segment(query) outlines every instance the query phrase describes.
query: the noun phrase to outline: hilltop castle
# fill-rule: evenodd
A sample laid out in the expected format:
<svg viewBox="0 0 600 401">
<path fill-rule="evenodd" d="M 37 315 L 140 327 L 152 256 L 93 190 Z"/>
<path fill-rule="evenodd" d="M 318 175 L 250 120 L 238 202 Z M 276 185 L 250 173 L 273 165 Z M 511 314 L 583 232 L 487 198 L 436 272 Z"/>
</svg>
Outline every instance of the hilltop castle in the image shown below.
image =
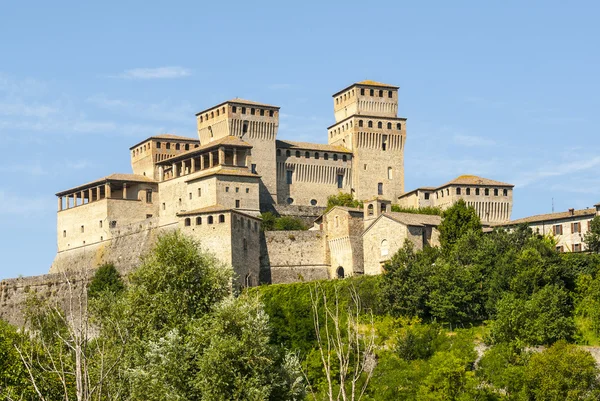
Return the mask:
<svg viewBox="0 0 600 401">
<path fill-rule="evenodd" d="M 363 81 L 349 86 L 333 95 L 335 123 L 327 128 L 327 144 L 319 144 L 278 140 L 279 107 L 236 98 L 196 113 L 198 140 L 169 134 L 152 136 L 130 148 L 132 174 L 114 174 L 58 193 L 57 235 L 58 251 L 50 272 L 86 266 L 94 267 L 104 262 L 112 262 L 125 271 L 139 263 L 139 256 L 149 248 L 160 231 L 178 228 L 197 239 L 222 261 L 233 266 L 240 286 L 249 286 L 264 282 L 280 282 L 361 274 L 379 274 L 382 265 L 408 237 L 418 247 L 436 243 L 439 217 L 391 212 L 391 203 L 407 207 L 437 206 L 446 208 L 458 199 L 464 199 L 477 210 L 484 224 L 509 222 L 512 208 L 512 185 L 472 176 L 462 176 L 438 188 L 421 188 L 405 193 L 404 188 L 404 151 L 406 143 L 406 119 L 398 116 L 398 87 L 371 81 Z M 260 213 L 266 211 L 301 217 L 315 224 L 311 230 L 292 232 L 262 232 Z M 336 207 L 324 214 L 327 198 L 340 192 L 350 193 L 354 198 L 364 202 L 364 209 Z"/>
</svg>

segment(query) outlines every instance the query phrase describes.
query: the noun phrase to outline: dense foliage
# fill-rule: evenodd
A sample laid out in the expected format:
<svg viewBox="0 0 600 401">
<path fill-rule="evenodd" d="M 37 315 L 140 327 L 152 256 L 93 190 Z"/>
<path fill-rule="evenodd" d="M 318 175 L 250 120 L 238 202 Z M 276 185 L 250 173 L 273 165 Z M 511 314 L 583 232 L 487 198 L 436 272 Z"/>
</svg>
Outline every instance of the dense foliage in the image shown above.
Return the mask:
<svg viewBox="0 0 600 401">
<path fill-rule="evenodd" d="M 391 205 L 391 211 L 394 212 L 431 215 L 436 215 L 441 216 L 442 212 L 441 208 L 432 206 L 428 206 L 416 208 L 410 207 L 405 207 L 395 204 Z"/>
<path fill-rule="evenodd" d="M 113 263 L 108 264 L 104 264 L 97 269 L 93 278 L 92 279 L 88 288 L 88 296 L 91 298 L 96 298 L 104 292 L 107 292 L 117 294 L 124 290 L 125 286 L 121 277 Z"/>
<path fill-rule="evenodd" d="M 296 217 L 286 216 L 277 217 L 271 212 L 266 212 L 261 214 L 262 221 L 261 226 L 261 231 L 284 231 L 305 230 L 308 228 L 301 219 Z"/>
<path fill-rule="evenodd" d="M 353 198 L 352 194 L 340 192 L 336 195 L 332 195 L 328 196 L 327 202 L 327 206 L 326 211 L 328 211 L 334 207 L 339 206 L 355 208 L 363 208 L 363 203 Z"/>
<path fill-rule="evenodd" d="M 584 237 L 584 241 L 591 252 L 600 253 L 600 216 L 595 216 L 590 223 L 590 230 L 586 233 Z"/>
</svg>

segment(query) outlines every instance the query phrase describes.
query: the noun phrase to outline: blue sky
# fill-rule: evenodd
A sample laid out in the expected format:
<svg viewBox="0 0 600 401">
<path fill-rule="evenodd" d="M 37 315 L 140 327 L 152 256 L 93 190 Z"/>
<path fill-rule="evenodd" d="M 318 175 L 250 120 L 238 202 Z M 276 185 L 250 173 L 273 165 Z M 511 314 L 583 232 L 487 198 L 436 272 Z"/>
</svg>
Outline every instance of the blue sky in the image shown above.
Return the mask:
<svg viewBox="0 0 600 401">
<path fill-rule="evenodd" d="M 556 210 L 588 207 L 600 201 L 600 137 L 593 117 L 600 108 L 599 6 L 596 2 L 518 1 L 360 2 L 198 2 L 103 1 L 99 2 L 0 2 L 0 174 L 1 278 L 47 273 L 56 250 L 56 200 L 53 193 L 116 172 L 130 172 L 128 147 L 151 135 L 166 132 L 196 137 L 194 112 L 236 96 L 281 106 L 279 138 L 326 143 L 326 127 L 334 122 L 331 94 L 356 81 L 370 79 L 400 86 L 399 116 L 408 118 L 405 160 L 406 190 L 419 186 L 437 186 L 461 174 L 475 174 L 515 184 L 513 219 L 551 211 L 553 197 Z"/>
</svg>

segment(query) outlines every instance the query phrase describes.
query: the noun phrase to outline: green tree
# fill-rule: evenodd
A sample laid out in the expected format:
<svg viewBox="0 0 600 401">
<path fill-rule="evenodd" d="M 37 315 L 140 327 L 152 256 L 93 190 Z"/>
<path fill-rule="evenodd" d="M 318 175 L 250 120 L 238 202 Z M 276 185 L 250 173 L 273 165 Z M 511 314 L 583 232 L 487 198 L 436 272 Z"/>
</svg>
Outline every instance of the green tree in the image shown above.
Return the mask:
<svg viewBox="0 0 600 401">
<path fill-rule="evenodd" d="M 276 219 L 273 228 L 274 230 L 281 231 L 307 230 L 306 226 L 302 220 L 296 217 L 288 216 L 283 216 Z"/>
<path fill-rule="evenodd" d="M 276 216 L 271 212 L 265 212 L 260 215 L 261 219 L 262 217 L 261 230 L 264 231 L 270 231 L 274 230 L 275 220 L 276 222 Z"/>
<path fill-rule="evenodd" d="M 525 385 L 524 394 L 528 400 L 548 401 L 561 400 L 569 401 L 582 400 L 600 400 L 600 383 L 598 379 L 600 372 L 593 357 L 586 351 L 578 349 L 575 345 L 571 345 L 562 340 L 543 352 L 532 355 L 531 359 L 525 370 Z"/>
<path fill-rule="evenodd" d="M 415 214 L 436 215 L 441 216 L 442 212 L 441 208 L 432 206 L 422 207 L 418 208 L 406 207 L 394 204 L 391 207 L 391 211 L 394 212 L 410 213 Z"/>
<path fill-rule="evenodd" d="M 362 208 L 362 202 L 359 201 L 353 198 L 352 194 L 340 192 L 336 195 L 330 195 L 327 200 L 327 205 L 326 212 L 336 206 L 340 206 L 358 208 Z"/>
<path fill-rule="evenodd" d="M 464 200 L 461 199 L 452 206 L 444 211 L 442 215 L 443 219 L 438 229 L 440 233 L 440 241 L 442 248 L 446 249 L 452 247 L 458 240 L 462 236 L 469 231 L 480 232 L 482 228 L 481 223 L 475 208 L 468 206 Z"/>
<path fill-rule="evenodd" d="M 586 233 L 584 237 L 584 241 L 591 252 L 600 253 L 600 216 L 595 216 L 592 220 L 590 224 L 590 230 Z"/>
<path fill-rule="evenodd" d="M 88 296 L 91 298 L 96 298 L 103 292 L 108 292 L 114 294 L 118 294 L 122 292 L 125 286 L 121 277 L 114 265 L 112 263 L 108 264 L 104 264 L 97 269 L 92 279 L 88 288 Z"/>
</svg>

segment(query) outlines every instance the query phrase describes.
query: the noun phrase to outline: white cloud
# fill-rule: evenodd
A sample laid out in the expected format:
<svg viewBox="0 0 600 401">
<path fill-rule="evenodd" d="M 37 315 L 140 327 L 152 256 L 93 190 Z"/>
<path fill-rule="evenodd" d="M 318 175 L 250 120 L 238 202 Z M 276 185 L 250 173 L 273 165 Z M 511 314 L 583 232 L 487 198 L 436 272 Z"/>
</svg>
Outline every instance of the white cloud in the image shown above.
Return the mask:
<svg viewBox="0 0 600 401">
<path fill-rule="evenodd" d="M 173 105 L 170 101 L 166 100 L 159 103 L 140 103 L 119 99 L 112 99 L 102 94 L 87 98 L 87 102 L 103 109 L 133 117 L 140 118 L 145 120 L 168 121 L 186 124 L 191 124 L 195 121 L 194 114 L 194 110 L 191 104 L 187 103 L 182 103 Z"/>
<path fill-rule="evenodd" d="M 31 117 L 44 118 L 50 115 L 59 112 L 57 108 L 53 106 L 43 105 L 38 104 L 28 105 L 20 101 L 12 103 L 0 102 L 0 115 L 9 116 L 16 116 Z"/>
<path fill-rule="evenodd" d="M 470 147 L 481 147 L 492 146 L 496 144 L 494 140 L 478 136 L 462 135 L 453 135 L 454 142 L 460 145 Z"/>
<path fill-rule="evenodd" d="M 574 155 L 581 161 L 569 162 L 565 162 L 557 164 L 553 164 L 550 168 L 548 167 L 531 172 L 524 173 L 519 176 L 513 181 L 517 187 L 525 187 L 539 181 L 547 178 L 571 175 L 593 169 L 600 166 L 600 156 L 588 158 L 583 157 L 583 155 Z"/>
<path fill-rule="evenodd" d="M 167 67 L 149 68 L 138 68 L 126 70 L 118 75 L 112 77 L 127 79 L 147 80 L 148 79 L 169 79 L 186 77 L 191 75 L 191 70 L 189 69 L 177 66 L 165 66 Z"/>
<path fill-rule="evenodd" d="M 0 210 L 0 215 L 13 215 L 30 216 L 36 214 L 42 214 L 54 209 L 56 207 L 55 202 L 52 202 L 50 197 L 46 196 L 42 197 L 26 196 L 10 193 L 0 189 L 0 202 L 3 206 Z"/>
</svg>

